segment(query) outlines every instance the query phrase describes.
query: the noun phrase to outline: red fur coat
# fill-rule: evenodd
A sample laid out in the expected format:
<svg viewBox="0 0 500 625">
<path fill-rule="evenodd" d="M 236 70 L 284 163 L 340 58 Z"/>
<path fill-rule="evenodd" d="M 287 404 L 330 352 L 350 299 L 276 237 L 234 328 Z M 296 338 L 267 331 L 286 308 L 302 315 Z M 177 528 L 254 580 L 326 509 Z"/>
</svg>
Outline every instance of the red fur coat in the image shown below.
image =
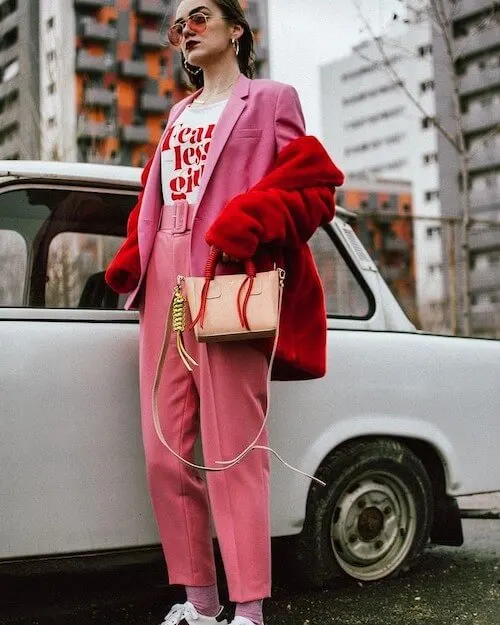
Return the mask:
<svg viewBox="0 0 500 625">
<path fill-rule="evenodd" d="M 312 255 L 307 243 L 318 227 L 329 222 L 335 215 L 334 189 L 343 184 L 344 176 L 334 164 L 319 141 L 309 136 L 294 140 L 281 151 L 272 170 L 253 188 L 229 201 L 206 234 L 206 241 L 232 257 L 243 259 L 254 257 L 258 271 L 268 270 L 276 263 L 285 268 L 286 274 L 279 339 L 273 371 L 273 379 L 283 380 L 320 378 L 326 373 L 326 312 L 322 286 Z M 141 198 L 129 217 L 127 239 L 111 263 L 106 273 L 106 280 L 111 287 L 119 292 L 130 292 L 137 285 L 140 275 L 139 253 L 137 239 L 137 224 Z M 257 346 L 270 356 L 273 340 L 255 341 Z M 149 169 L 146 165 L 142 180 L 144 185 Z"/>
</svg>

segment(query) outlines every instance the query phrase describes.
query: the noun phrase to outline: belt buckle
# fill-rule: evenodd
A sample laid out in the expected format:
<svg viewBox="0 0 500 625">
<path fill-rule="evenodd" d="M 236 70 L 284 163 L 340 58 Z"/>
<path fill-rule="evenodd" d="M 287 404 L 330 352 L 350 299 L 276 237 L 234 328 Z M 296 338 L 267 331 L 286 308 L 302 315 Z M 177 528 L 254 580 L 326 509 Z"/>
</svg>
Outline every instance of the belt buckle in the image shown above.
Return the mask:
<svg viewBox="0 0 500 625">
<path fill-rule="evenodd" d="M 176 206 L 175 214 L 174 215 L 173 232 L 177 234 L 184 233 L 187 229 L 188 214 L 189 208 L 187 204 L 181 204 Z"/>
</svg>

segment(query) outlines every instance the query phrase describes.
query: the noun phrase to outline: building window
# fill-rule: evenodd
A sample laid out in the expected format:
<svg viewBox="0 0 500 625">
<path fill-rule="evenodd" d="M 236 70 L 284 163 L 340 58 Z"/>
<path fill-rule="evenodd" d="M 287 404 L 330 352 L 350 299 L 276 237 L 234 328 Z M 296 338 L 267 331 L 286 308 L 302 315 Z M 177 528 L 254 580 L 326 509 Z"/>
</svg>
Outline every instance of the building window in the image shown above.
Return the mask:
<svg viewBox="0 0 500 625">
<path fill-rule="evenodd" d="M 420 83 L 420 89 L 421 93 L 424 93 L 428 91 L 433 91 L 435 87 L 435 83 L 434 80 L 430 80 Z"/>
<path fill-rule="evenodd" d="M 53 29 L 55 24 L 55 20 L 54 17 L 50 17 L 46 22 L 47 30 L 49 30 Z"/>
<path fill-rule="evenodd" d="M 430 117 L 427 116 L 422 119 L 422 128 L 427 129 L 433 126 L 433 121 L 431 117 Z"/>
<path fill-rule="evenodd" d="M 51 128 L 55 127 L 56 123 L 56 118 L 54 117 L 50 117 L 47 122 L 49 128 Z"/>
<path fill-rule="evenodd" d="M 56 51 L 54 50 L 52 50 L 47 53 L 47 61 L 50 62 L 55 60 L 56 58 Z"/>
<path fill-rule="evenodd" d="M 429 153 L 423 155 L 423 161 L 425 165 L 438 162 L 438 154 L 436 153 Z"/>
<path fill-rule="evenodd" d="M 435 199 L 438 199 L 439 197 L 439 192 L 438 190 L 435 190 L 431 191 L 426 191 L 424 196 L 426 202 L 429 202 Z"/>
<path fill-rule="evenodd" d="M 440 226 L 432 226 L 426 228 L 426 237 L 429 239 L 433 238 L 436 236 L 440 236 L 441 229 Z"/>
<path fill-rule="evenodd" d="M 49 94 L 53 95 L 56 91 L 56 84 L 53 82 L 49 84 L 47 89 Z"/>
<path fill-rule="evenodd" d="M 419 56 L 424 57 L 433 53 L 433 49 L 431 44 L 426 44 L 428 45 L 420 46 L 418 49 Z"/>
</svg>

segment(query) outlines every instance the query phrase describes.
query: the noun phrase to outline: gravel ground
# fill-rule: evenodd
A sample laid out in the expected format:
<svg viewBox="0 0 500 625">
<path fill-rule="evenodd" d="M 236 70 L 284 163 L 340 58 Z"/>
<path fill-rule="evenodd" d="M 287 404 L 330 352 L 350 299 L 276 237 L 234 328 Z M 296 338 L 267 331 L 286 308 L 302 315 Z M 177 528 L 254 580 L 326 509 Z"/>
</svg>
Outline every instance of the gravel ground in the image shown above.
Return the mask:
<svg viewBox="0 0 500 625">
<path fill-rule="evenodd" d="M 289 580 L 288 572 L 280 564 L 282 543 L 275 548 L 275 586 L 272 600 L 267 601 L 265 607 L 266 625 L 418 625 L 500 625 L 500 521 L 466 520 L 463 525 L 467 543 L 461 548 L 432 547 L 426 550 L 415 569 L 402 577 L 369 584 L 340 580 L 327 590 L 314 592 L 297 589 Z M 0 625 L 159 625 L 171 601 L 184 600 L 182 595 L 165 587 L 161 566 L 127 568 L 120 572 L 104 572 L 94 575 L 80 573 L 69 575 L 51 575 L 5 579 L 0 577 Z"/>
</svg>

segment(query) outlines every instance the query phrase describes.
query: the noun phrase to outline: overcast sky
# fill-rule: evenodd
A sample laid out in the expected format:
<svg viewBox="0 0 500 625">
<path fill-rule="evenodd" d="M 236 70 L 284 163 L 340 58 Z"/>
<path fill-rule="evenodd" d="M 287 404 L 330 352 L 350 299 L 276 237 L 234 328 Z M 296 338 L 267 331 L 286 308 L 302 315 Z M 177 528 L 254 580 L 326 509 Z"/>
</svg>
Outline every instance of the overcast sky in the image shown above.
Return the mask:
<svg viewBox="0 0 500 625">
<path fill-rule="evenodd" d="M 352 0 L 269 0 L 269 28 L 271 67 L 271 78 L 294 85 L 299 92 L 306 119 L 308 133 L 321 136 L 319 85 L 319 66 L 329 61 L 349 54 L 352 47 L 365 37 Z M 390 19 L 392 13 L 402 5 L 398 0 L 361 0 L 364 14 L 368 17 L 373 27 L 380 31 Z"/>
</svg>

